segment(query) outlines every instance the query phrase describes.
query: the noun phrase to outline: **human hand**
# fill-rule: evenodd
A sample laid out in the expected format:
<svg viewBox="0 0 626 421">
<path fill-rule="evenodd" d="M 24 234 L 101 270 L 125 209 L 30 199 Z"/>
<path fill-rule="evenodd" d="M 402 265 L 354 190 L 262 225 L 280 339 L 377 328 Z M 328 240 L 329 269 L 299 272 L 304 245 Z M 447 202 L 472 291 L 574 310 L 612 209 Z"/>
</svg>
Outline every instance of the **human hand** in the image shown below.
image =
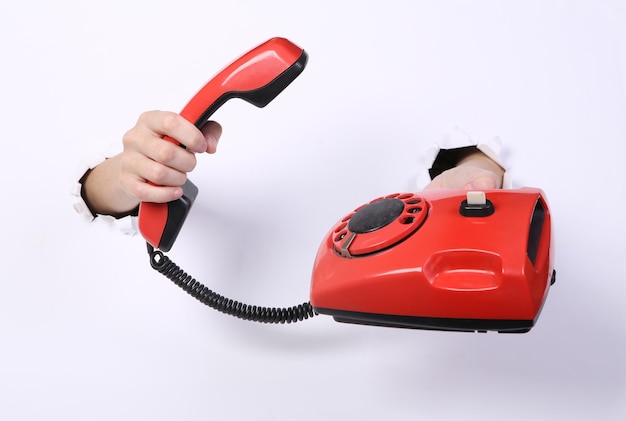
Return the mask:
<svg viewBox="0 0 626 421">
<path fill-rule="evenodd" d="M 97 214 L 120 216 L 130 213 L 142 201 L 165 203 L 180 198 L 183 193 L 181 186 L 185 183 L 188 173 L 194 169 L 197 163 L 195 153 L 215 153 L 222 128 L 218 123 L 210 121 L 200 130 L 187 120 L 176 113 L 160 111 L 150 111 L 142 114 L 134 127 L 123 136 L 124 152 L 106 160 L 91 170 L 83 182 L 83 196 L 93 212 Z M 162 138 L 168 136 L 184 145 L 186 149 Z"/>
<path fill-rule="evenodd" d="M 456 167 L 446 170 L 434 178 L 424 189 L 431 189 L 445 188 L 454 189 L 477 190 L 502 189 L 504 169 L 480 151 L 478 151 L 469 155 L 458 162 Z"/>
<path fill-rule="evenodd" d="M 215 153 L 222 128 L 217 122 L 209 122 L 200 130 L 187 120 L 176 113 L 160 111 L 150 111 L 142 114 L 134 127 L 123 136 L 124 151 L 121 155 L 120 162 L 119 185 L 129 196 L 139 201 L 160 202 L 168 202 L 180 198 L 183 193 L 181 186 L 185 183 L 188 173 L 194 169 L 197 162 L 195 153 Z M 163 141 L 164 135 L 174 139 L 187 148 L 182 148 L 171 142 Z"/>
</svg>

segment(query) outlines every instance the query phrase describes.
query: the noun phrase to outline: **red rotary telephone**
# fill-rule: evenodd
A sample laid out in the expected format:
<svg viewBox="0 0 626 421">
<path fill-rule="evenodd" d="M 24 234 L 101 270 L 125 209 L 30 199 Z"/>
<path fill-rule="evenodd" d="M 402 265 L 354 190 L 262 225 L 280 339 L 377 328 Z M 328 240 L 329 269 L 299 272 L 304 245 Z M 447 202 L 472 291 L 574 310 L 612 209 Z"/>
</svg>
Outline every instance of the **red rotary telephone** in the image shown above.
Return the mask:
<svg viewBox="0 0 626 421">
<path fill-rule="evenodd" d="M 244 319 L 266 323 L 292 323 L 320 314 L 330 315 L 340 322 L 397 327 L 460 331 L 527 332 L 535 325 L 549 289 L 555 279 L 551 216 L 544 191 L 533 188 L 481 191 L 431 190 L 420 193 L 393 194 L 376 199 L 356 209 L 338 222 L 323 240 L 314 263 L 310 292 L 310 302 L 284 309 L 250 306 L 223 297 L 210 290 L 185 273 L 161 252 L 171 249 L 199 190 L 188 180 L 182 199 L 164 204 L 142 202 L 139 212 L 139 230 L 147 241 L 152 266 L 200 301 L 219 311 Z M 200 128 L 218 107 L 231 98 L 241 98 L 259 107 L 265 106 L 301 73 L 307 63 L 307 53 L 284 38 L 273 38 L 250 51 L 227 67 L 201 89 L 180 114 Z"/>
<path fill-rule="evenodd" d="M 472 331 L 526 332 L 534 326 L 547 295 L 549 287 L 555 280 L 552 248 L 551 217 L 545 195 L 540 189 L 523 188 L 515 190 L 499 190 L 472 192 L 457 190 L 430 190 L 419 193 L 395 194 L 380 198 L 360 207 L 342 219 L 333 227 L 320 246 L 314 267 L 311 286 L 311 304 L 317 313 L 332 315 L 336 321 L 374 325 L 443 330 Z"/>
</svg>

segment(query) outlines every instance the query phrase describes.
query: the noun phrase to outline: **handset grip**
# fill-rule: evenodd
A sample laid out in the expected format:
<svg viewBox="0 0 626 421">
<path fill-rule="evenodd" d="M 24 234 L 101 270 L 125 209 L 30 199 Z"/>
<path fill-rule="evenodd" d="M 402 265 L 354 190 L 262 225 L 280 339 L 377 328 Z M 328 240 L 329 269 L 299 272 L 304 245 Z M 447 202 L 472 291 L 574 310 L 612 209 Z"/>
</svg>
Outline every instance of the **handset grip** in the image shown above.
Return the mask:
<svg viewBox="0 0 626 421">
<path fill-rule="evenodd" d="M 306 51 L 284 38 L 275 37 L 269 40 L 251 50 L 226 67 L 202 87 L 183 109 L 180 114 L 200 129 L 218 108 L 231 98 L 240 98 L 258 107 L 264 107 L 289 85 L 305 68 L 308 58 Z M 197 189 L 189 180 L 183 188 L 184 193 L 181 199 L 166 203 L 141 202 L 139 210 L 138 230 L 150 245 L 163 251 L 169 251 L 180 231 L 197 193 Z M 165 135 L 164 139 L 180 145 L 175 139 Z"/>
</svg>

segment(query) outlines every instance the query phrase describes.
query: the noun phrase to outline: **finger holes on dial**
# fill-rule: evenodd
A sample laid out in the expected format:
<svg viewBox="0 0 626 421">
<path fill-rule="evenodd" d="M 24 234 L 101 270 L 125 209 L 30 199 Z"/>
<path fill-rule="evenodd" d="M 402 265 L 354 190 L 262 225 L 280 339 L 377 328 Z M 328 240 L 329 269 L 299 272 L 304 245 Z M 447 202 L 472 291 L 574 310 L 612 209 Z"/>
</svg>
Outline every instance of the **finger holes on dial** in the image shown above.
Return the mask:
<svg viewBox="0 0 626 421">
<path fill-rule="evenodd" d="M 335 236 L 334 241 L 334 242 L 338 242 L 342 240 L 346 237 L 347 233 L 347 231 L 345 230 L 340 232 Z"/>
</svg>

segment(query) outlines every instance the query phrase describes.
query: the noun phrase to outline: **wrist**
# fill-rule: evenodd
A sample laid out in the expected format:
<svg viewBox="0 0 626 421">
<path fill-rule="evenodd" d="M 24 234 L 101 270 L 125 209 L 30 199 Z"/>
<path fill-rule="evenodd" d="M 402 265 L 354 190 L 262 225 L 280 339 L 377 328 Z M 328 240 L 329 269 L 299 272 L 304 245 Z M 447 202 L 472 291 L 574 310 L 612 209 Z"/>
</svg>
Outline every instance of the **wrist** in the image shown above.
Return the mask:
<svg viewBox="0 0 626 421">
<path fill-rule="evenodd" d="M 115 156 L 107 159 L 98 165 L 86 172 L 80 182 L 82 184 L 81 195 L 84 201 L 91 211 L 94 216 L 99 215 L 108 215 L 118 218 L 136 214 L 139 201 L 131 196 L 124 190 L 120 187 L 119 180 L 120 167 L 119 162 L 119 156 Z"/>
</svg>

